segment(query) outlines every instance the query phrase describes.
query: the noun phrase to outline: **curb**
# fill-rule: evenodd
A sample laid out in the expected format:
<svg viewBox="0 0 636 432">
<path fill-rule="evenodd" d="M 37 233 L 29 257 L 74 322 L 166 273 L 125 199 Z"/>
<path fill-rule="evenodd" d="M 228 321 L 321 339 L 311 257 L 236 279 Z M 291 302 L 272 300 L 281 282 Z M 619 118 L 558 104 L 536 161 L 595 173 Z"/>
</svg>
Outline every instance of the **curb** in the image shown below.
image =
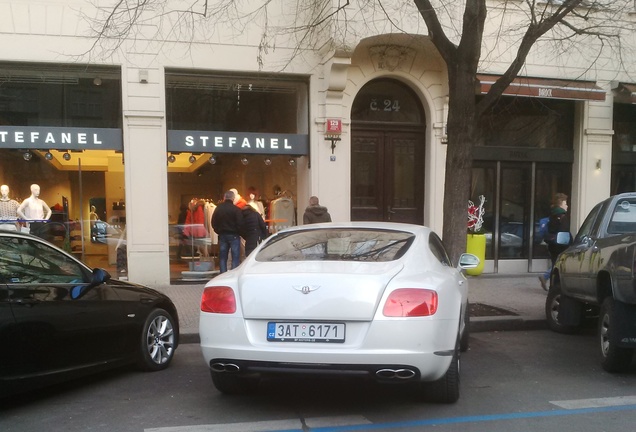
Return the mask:
<svg viewBox="0 0 636 432">
<path fill-rule="evenodd" d="M 545 330 L 549 328 L 547 322 L 544 317 L 540 319 L 536 318 L 519 316 L 500 316 L 496 317 L 479 317 L 471 318 L 470 323 L 470 332 L 511 331 L 536 330 Z"/>
<path fill-rule="evenodd" d="M 200 337 L 198 333 L 180 333 L 179 336 L 179 344 L 189 344 L 193 343 L 198 344 L 200 343 Z"/>
</svg>

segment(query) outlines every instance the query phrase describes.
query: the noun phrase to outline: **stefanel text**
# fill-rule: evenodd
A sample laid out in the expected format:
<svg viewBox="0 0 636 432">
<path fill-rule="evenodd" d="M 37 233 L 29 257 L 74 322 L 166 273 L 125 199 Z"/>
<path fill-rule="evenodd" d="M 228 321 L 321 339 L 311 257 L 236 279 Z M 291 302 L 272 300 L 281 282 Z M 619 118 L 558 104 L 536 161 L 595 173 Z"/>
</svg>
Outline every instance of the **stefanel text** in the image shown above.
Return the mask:
<svg viewBox="0 0 636 432">
<path fill-rule="evenodd" d="M 4 143 L 11 140 L 15 143 L 27 143 L 52 145 L 59 144 L 78 144 L 83 145 L 87 144 L 96 145 L 101 145 L 102 142 L 96 133 L 91 134 L 85 133 L 65 133 L 67 132 L 55 133 L 49 132 L 40 134 L 42 133 L 35 131 L 27 132 L 17 131 L 10 133 L 7 131 L 0 131 L 0 143 Z"/>
<path fill-rule="evenodd" d="M 269 138 L 260 138 L 244 137 L 240 138 L 229 136 L 195 136 L 189 135 L 185 137 L 185 145 L 188 147 L 200 146 L 212 149 L 216 148 L 243 149 L 252 149 L 291 150 L 292 148 L 287 138 L 280 139 L 275 137 Z"/>
</svg>

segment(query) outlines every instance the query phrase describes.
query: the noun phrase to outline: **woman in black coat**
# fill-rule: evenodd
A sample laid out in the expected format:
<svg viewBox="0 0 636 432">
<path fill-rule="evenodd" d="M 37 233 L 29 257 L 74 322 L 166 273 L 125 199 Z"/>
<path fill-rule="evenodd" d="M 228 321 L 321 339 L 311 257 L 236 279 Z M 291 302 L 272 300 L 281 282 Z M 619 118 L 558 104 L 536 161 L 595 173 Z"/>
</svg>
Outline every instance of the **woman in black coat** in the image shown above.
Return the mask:
<svg viewBox="0 0 636 432">
<path fill-rule="evenodd" d="M 246 205 L 242 210 L 243 214 L 243 226 L 241 236 L 245 241 L 245 256 L 247 257 L 257 246 L 260 242 L 268 236 L 268 229 L 260 213 L 250 205 Z"/>
</svg>

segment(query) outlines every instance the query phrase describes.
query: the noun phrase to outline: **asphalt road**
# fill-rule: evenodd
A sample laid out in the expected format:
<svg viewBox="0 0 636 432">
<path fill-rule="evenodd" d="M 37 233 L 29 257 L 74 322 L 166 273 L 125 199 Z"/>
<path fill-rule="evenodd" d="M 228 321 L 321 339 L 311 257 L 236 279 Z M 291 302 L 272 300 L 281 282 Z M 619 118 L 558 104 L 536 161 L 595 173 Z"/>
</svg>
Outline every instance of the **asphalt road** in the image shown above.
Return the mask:
<svg viewBox="0 0 636 432">
<path fill-rule="evenodd" d="M 462 358 L 462 394 L 458 403 L 451 405 L 426 404 L 418 400 L 417 394 L 397 386 L 390 387 L 348 381 L 316 380 L 266 380 L 254 395 L 227 397 L 215 391 L 196 343 L 180 346 L 172 366 L 166 372 L 152 373 L 120 370 L 3 402 L 0 412 L 0 431 L 39 432 L 43 431 L 174 432 L 214 431 L 219 432 L 281 431 L 323 432 L 366 431 L 453 431 L 462 430 L 474 432 L 547 431 L 602 431 L 631 430 L 636 422 L 636 364 L 627 375 L 611 375 L 601 370 L 596 357 L 596 338 L 591 330 L 581 335 L 569 336 L 543 331 L 478 333 L 471 336 L 471 348 Z"/>
</svg>

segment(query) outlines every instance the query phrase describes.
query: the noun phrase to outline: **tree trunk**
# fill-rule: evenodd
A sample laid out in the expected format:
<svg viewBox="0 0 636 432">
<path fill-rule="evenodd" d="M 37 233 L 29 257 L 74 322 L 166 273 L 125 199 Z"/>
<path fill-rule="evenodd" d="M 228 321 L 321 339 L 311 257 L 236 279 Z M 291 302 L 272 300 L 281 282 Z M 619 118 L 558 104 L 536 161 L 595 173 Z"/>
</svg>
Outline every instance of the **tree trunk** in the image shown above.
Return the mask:
<svg viewBox="0 0 636 432">
<path fill-rule="evenodd" d="M 447 129 L 448 133 L 443 211 L 444 215 L 443 240 L 447 248 L 453 263 L 457 263 L 459 257 L 466 249 L 467 219 L 467 210 L 472 173 L 472 165 L 476 126 L 475 119 L 475 109 L 476 105 L 475 94 L 475 71 L 459 68 L 449 68 L 449 108 Z"/>
</svg>

